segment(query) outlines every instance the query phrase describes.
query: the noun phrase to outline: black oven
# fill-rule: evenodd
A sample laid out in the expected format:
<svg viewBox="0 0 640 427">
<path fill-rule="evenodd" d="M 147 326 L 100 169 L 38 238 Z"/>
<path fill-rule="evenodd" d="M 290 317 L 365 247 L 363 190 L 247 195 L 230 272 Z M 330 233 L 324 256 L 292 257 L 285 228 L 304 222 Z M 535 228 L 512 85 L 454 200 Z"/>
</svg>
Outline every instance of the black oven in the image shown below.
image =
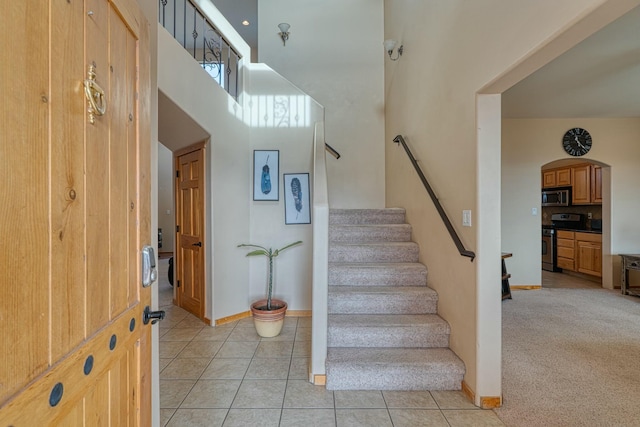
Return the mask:
<svg viewBox="0 0 640 427">
<path fill-rule="evenodd" d="M 585 230 L 586 226 L 585 219 L 585 215 L 574 213 L 557 213 L 551 215 L 551 225 L 544 225 L 542 229 L 542 270 L 557 272 L 562 271 L 557 265 L 557 253 L 556 230 L 560 229 L 575 230 Z"/>
<path fill-rule="evenodd" d="M 557 267 L 556 254 L 556 239 L 555 230 L 552 228 L 542 228 L 542 269 L 548 271 L 558 271 Z"/>
</svg>

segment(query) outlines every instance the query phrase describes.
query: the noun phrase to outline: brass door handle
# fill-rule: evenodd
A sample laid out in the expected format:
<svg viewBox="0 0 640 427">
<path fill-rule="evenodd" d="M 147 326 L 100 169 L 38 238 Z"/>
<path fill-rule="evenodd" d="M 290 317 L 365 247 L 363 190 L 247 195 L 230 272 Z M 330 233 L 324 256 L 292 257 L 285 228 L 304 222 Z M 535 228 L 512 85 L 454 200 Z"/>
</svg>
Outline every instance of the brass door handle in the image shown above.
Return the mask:
<svg viewBox="0 0 640 427">
<path fill-rule="evenodd" d="M 106 101 L 105 93 L 95 80 L 96 75 L 95 72 L 95 65 L 89 65 L 88 78 L 84 82 L 85 95 L 89 104 L 88 110 L 89 116 L 89 123 L 94 124 L 95 122 L 95 116 L 101 116 L 105 114 L 107 106 Z"/>
</svg>

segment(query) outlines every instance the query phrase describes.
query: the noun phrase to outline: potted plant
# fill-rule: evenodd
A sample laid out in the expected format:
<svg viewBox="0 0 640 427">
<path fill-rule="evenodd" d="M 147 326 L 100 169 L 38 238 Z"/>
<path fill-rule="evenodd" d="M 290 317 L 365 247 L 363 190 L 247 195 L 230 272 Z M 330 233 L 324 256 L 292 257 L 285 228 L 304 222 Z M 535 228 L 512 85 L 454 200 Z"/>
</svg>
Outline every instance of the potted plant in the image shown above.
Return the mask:
<svg viewBox="0 0 640 427">
<path fill-rule="evenodd" d="M 256 249 L 246 254 L 247 257 L 254 256 L 264 256 L 268 258 L 268 279 L 267 298 L 256 301 L 251 306 L 251 311 L 254 321 L 254 325 L 258 334 L 262 337 L 274 337 L 280 334 L 284 321 L 287 305 L 284 301 L 272 298 L 273 290 L 273 259 L 279 255 L 282 251 L 302 243 L 302 241 L 297 241 L 278 249 L 266 248 L 258 245 L 250 244 L 241 244 L 237 247 L 248 247 Z"/>
</svg>

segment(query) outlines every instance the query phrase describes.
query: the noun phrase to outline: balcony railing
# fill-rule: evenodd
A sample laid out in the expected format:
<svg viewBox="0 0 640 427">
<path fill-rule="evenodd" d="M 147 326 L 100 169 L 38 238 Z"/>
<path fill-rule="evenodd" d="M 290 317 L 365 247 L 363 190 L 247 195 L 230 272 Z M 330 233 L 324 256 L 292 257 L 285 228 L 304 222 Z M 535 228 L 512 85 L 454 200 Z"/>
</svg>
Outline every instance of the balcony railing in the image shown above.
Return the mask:
<svg viewBox="0 0 640 427">
<path fill-rule="evenodd" d="M 238 67 L 241 56 L 232 48 L 228 42 L 203 13 L 189 0 L 159 0 L 159 22 L 193 57 L 213 79 L 233 97 L 237 100 L 239 84 L 239 78 Z"/>
</svg>

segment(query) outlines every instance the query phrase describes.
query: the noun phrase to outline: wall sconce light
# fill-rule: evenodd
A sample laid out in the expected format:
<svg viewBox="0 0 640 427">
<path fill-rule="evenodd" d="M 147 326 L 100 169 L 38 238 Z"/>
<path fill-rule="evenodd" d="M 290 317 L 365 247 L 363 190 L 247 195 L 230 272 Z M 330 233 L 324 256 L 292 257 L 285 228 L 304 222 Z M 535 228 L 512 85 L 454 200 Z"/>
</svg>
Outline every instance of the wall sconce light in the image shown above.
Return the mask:
<svg viewBox="0 0 640 427">
<path fill-rule="evenodd" d="M 290 24 L 286 23 L 280 23 L 278 26 L 280 30 L 279 34 L 283 42 L 283 45 L 286 46 L 286 41 L 288 40 L 289 36 L 289 32 Z"/>
<path fill-rule="evenodd" d="M 401 55 L 402 57 L 403 51 L 403 45 L 400 45 L 400 46 L 397 51 L 397 54 L 395 58 L 393 58 L 393 49 L 394 51 L 396 44 L 397 46 L 397 41 L 396 41 L 392 39 L 388 39 L 383 42 L 385 50 L 388 54 L 390 59 L 394 61 L 398 60 Z"/>
</svg>

